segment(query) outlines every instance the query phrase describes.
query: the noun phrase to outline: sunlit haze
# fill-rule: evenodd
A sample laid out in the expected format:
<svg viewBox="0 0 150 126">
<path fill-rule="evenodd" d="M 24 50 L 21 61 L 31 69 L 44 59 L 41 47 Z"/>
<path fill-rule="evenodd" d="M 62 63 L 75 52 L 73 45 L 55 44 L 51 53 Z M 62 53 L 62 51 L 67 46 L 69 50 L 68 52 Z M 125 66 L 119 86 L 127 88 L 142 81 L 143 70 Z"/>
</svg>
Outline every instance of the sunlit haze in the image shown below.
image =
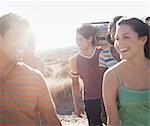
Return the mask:
<svg viewBox="0 0 150 126">
<path fill-rule="evenodd" d="M 132 17 L 132 16 L 142 18 L 149 15 L 150 13 L 149 7 L 150 8 L 148 0 L 128 0 L 124 1 L 124 0 L 122 2 L 113 0 L 99 1 L 90 1 L 44 1 L 46 2 L 40 1 L 1 1 L 0 6 L 0 16 L 6 13 L 10 12 L 14 12 L 26 18 L 30 21 L 32 28 L 36 35 L 36 49 L 38 50 L 56 48 L 67 46 L 75 45 L 75 32 L 77 27 L 82 23 L 89 22 L 110 21 L 114 16 L 119 15 L 129 16 Z"/>
</svg>

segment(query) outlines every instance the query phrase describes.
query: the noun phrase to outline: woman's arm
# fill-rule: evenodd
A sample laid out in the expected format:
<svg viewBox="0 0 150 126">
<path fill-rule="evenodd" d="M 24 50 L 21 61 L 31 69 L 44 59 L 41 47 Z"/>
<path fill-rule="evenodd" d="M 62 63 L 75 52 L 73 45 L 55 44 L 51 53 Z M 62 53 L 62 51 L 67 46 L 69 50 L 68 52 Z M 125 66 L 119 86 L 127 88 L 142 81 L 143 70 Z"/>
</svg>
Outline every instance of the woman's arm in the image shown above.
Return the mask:
<svg viewBox="0 0 150 126">
<path fill-rule="evenodd" d="M 106 111 L 107 117 L 107 126 L 120 126 L 119 114 L 118 113 L 117 104 L 118 84 L 115 73 L 113 70 L 107 70 L 104 74 L 103 79 L 103 83 L 102 90 L 104 103 Z"/>
</svg>

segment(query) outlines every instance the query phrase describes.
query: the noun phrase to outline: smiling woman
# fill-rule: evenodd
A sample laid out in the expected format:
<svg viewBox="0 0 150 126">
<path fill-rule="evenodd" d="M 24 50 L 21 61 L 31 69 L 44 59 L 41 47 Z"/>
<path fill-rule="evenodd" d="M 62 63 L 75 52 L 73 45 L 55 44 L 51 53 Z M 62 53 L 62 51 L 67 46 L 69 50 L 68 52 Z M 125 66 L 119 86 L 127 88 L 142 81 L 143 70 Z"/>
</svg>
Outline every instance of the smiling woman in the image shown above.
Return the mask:
<svg viewBox="0 0 150 126">
<path fill-rule="evenodd" d="M 108 69 L 105 73 L 103 79 L 103 96 L 108 119 L 107 124 L 109 126 L 142 126 L 146 126 L 150 125 L 149 116 L 149 110 L 150 96 L 149 98 L 150 91 L 149 82 L 150 74 L 149 76 L 150 68 L 150 51 L 149 44 L 150 46 L 149 35 L 149 26 L 141 20 L 137 18 L 131 18 L 127 19 L 123 19 L 118 22 L 116 33 L 115 48 L 116 46 L 117 50 L 121 57 L 121 61 L 112 68 Z M 119 108 L 118 110 L 117 106 L 116 98 L 117 99 L 118 97 Z"/>
</svg>

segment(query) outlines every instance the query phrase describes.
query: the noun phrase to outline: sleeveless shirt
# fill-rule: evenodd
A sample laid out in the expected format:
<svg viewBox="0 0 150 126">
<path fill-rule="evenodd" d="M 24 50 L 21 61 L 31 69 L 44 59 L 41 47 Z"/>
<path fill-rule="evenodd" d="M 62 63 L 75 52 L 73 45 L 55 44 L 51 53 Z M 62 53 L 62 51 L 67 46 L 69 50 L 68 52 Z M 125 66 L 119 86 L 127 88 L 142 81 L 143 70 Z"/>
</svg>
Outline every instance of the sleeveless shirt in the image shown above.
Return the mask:
<svg viewBox="0 0 150 126">
<path fill-rule="evenodd" d="M 120 75 L 119 74 L 117 70 L 116 69 L 117 75 L 117 77 L 120 84 L 119 92 L 118 93 L 119 103 L 120 105 L 119 114 L 121 122 L 121 126 L 150 126 L 150 91 L 149 89 L 145 90 L 135 90 L 129 89 L 126 87 L 125 87 Z"/>
<path fill-rule="evenodd" d="M 96 49 L 94 54 L 91 58 L 85 57 L 79 54 L 77 56 L 77 68 L 79 75 L 83 81 L 84 85 L 84 100 L 92 100 L 101 98 L 101 88 L 102 74 L 100 70 L 99 69 L 99 55 L 101 51 L 101 49 Z"/>
</svg>

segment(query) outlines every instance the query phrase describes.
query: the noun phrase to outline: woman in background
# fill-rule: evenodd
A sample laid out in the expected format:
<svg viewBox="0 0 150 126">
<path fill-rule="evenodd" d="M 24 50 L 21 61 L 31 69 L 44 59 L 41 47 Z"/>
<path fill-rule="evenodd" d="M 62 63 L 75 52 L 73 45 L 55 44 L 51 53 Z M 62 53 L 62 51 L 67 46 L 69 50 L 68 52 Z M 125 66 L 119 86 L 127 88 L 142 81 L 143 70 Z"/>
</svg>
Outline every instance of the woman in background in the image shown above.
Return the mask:
<svg viewBox="0 0 150 126">
<path fill-rule="evenodd" d="M 116 30 L 116 23 L 119 19 L 123 17 L 124 16 L 117 16 L 113 18 L 113 20 L 109 23 L 108 27 L 108 31 L 110 35 L 108 37 L 108 41 L 111 46 L 112 47 L 109 47 L 101 51 L 99 61 L 99 66 L 102 68 L 107 69 L 111 67 L 120 61 L 120 57 L 118 53 L 114 47 L 115 38 L 114 40 L 114 38 Z"/>
</svg>

